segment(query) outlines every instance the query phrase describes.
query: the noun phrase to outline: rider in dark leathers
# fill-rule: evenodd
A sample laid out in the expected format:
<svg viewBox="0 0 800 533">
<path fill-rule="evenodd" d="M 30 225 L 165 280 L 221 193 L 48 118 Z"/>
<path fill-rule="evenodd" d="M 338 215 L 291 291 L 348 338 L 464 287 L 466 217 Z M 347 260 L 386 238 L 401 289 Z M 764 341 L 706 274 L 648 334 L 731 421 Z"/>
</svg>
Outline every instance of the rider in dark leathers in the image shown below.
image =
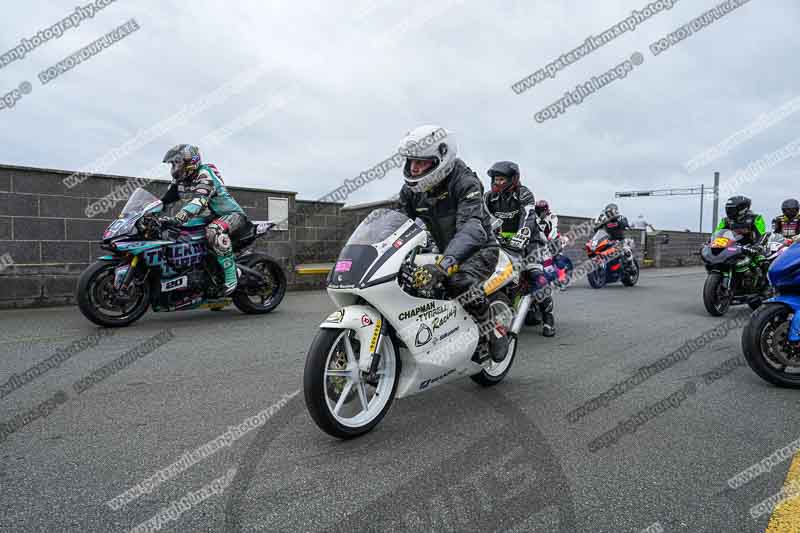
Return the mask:
<svg viewBox="0 0 800 533">
<path fill-rule="evenodd" d="M 492 180 L 492 190 L 484 195 L 484 204 L 489 213 L 503 222 L 499 232 L 506 239 L 513 238 L 522 228 L 527 228 L 530 236 L 526 248 L 523 252 L 527 255 L 536 249 L 543 250 L 547 243 L 547 236 L 542 232 L 537 220 L 534 196 L 528 188 L 520 184 L 520 174 L 518 164 L 508 161 L 498 161 L 486 172 Z M 539 311 L 541 312 L 543 327 L 542 334 L 547 337 L 555 336 L 555 331 L 553 311 L 554 307 L 552 296 L 547 295 L 542 299 L 537 299 Z M 543 268 L 530 271 L 530 285 L 533 290 L 543 289 L 548 284 Z"/>
<path fill-rule="evenodd" d="M 782 214 L 774 219 L 772 223 L 773 232 L 781 234 L 787 239 L 800 240 L 800 202 L 795 199 L 786 199 L 781 206 Z"/>
<path fill-rule="evenodd" d="M 457 148 L 453 134 L 437 126 L 422 126 L 413 130 L 401 141 L 399 152 L 405 159 L 404 170 L 405 184 L 400 191 L 399 200 L 401 210 L 411 219 L 419 218 L 425 223 L 442 255 L 441 259 L 432 269 L 438 280 L 444 282 L 450 297 L 454 298 L 477 286 L 490 277 L 498 263 L 498 247 L 492 235 L 489 218 L 482 208 L 483 186 L 477 175 L 460 159 L 456 158 Z M 505 327 L 493 328 L 487 336 L 492 359 L 498 363 L 506 357 L 508 345 Z M 482 325 L 490 321 L 490 303 L 482 297 L 471 302 L 466 308 Z"/>
<path fill-rule="evenodd" d="M 627 218 L 619 213 L 619 209 L 616 204 L 611 203 L 604 208 L 603 212 L 596 222 L 594 230 L 604 229 L 608 233 L 610 240 L 619 241 L 623 252 L 622 260 L 626 270 L 629 272 L 634 269 L 633 254 L 631 249 L 625 242 L 625 230 L 631 228 Z"/>
<path fill-rule="evenodd" d="M 217 258 L 224 275 L 224 294 L 229 295 L 236 289 L 238 280 L 231 240 L 231 235 L 249 222 L 244 211 L 228 192 L 224 186 L 218 169 L 213 164 L 202 164 L 199 148 L 183 143 L 170 149 L 164 157 L 163 162 L 171 165 L 172 182 L 162 199 L 164 207 L 180 200 L 183 193 L 188 200 L 174 216 L 160 216 L 161 223 L 168 225 L 180 225 L 186 223 L 192 217 L 206 217 L 210 222 L 206 228 L 206 235 L 209 248 Z"/>
<path fill-rule="evenodd" d="M 728 199 L 725 206 L 726 216 L 719 223 L 716 231 L 727 229 L 731 230 L 735 233 L 742 236 L 742 239 L 738 242 L 742 245 L 758 245 L 766 233 L 766 224 L 762 216 L 751 211 L 751 200 L 743 196 L 735 196 Z"/>
</svg>

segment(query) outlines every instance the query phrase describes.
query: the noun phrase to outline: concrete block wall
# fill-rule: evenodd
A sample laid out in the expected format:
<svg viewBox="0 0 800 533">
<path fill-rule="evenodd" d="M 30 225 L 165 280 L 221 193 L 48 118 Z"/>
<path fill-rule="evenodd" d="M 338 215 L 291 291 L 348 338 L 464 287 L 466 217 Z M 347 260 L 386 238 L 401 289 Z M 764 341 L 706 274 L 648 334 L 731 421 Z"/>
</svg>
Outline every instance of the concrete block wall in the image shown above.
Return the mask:
<svg viewBox="0 0 800 533">
<path fill-rule="evenodd" d="M 102 233 L 124 205 L 124 199 L 105 212 L 89 218 L 85 213 L 88 206 L 126 185 L 132 177 L 94 174 L 72 188 L 66 187 L 62 181 L 72 173 L 62 170 L 0 165 L 0 308 L 68 304 L 73 304 L 77 278 L 88 265 L 105 252 L 98 247 Z M 295 192 L 238 187 L 229 188 L 253 220 L 269 220 L 268 197 L 287 198 L 289 203 L 289 230 L 274 232 L 257 242 L 255 249 L 269 254 L 278 260 L 286 271 L 290 289 L 324 288 L 325 275 L 300 276 L 295 273 L 295 266 L 304 263 L 329 263 L 334 261 L 346 240 L 358 224 L 375 208 L 398 208 L 396 199 L 345 208 L 339 203 L 298 200 Z M 677 266 L 700 264 L 699 256 L 693 255 L 708 238 L 706 234 L 667 231 L 654 235 L 635 230 L 630 233 L 636 243 L 635 249 L 638 256 L 653 259 L 654 266 Z M 584 245 L 587 240 L 582 238 L 569 244 L 566 253 L 576 265 L 585 259 Z M 563 234 L 589 219 L 560 215 L 560 229 Z M 146 188 L 159 197 L 169 184 L 164 180 L 148 180 Z M 669 244 L 663 244 L 663 235 L 669 236 Z M 14 263 L 6 266 L 9 257 Z"/>
<path fill-rule="evenodd" d="M 0 256 L 7 254 L 13 262 L 12 266 L 0 267 L 0 308 L 68 304 L 74 303 L 76 281 L 81 272 L 100 255 L 106 254 L 98 245 L 103 232 L 125 204 L 123 200 L 106 212 L 88 218 L 85 211 L 89 205 L 129 182 L 131 176 L 91 175 L 83 182 L 71 188 L 66 187 L 62 181 L 73 172 L 60 170 L 0 165 Z M 287 272 L 291 288 L 304 288 L 306 280 L 298 278 L 291 268 L 295 262 L 295 237 L 312 235 L 302 225 L 307 222 L 318 223 L 318 219 L 297 217 L 296 192 L 230 187 L 231 191 L 252 219 L 265 220 L 269 218 L 268 197 L 288 198 L 291 230 L 275 232 L 258 241 L 255 249 L 268 253 L 281 262 Z M 151 179 L 145 187 L 159 197 L 167 189 L 168 181 Z M 316 203 L 316 210 L 338 210 L 342 204 Z M 328 258 L 329 254 L 319 254 L 319 260 Z M 309 246 L 312 252 L 319 250 L 320 246 Z"/>
<path fill-rule="evenodd" d="M 710 239 L 710 233 L 705 233 L 670 231 L 661 231 L 648 234 L 648 245 L 647 256 L 654 261 L 653 266 L 658 268 L 703 265 L 700 253 L 702 247 Z"/>
</svg>

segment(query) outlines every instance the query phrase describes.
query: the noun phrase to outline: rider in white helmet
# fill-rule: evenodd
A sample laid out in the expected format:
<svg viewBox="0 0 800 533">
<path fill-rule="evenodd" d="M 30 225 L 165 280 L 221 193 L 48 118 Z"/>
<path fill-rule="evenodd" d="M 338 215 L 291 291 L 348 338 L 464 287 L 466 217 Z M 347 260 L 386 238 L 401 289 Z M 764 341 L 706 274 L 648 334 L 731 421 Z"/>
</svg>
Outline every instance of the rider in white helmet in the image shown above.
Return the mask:
<svg viewBox="0 0 800 533">
<path fill-rule="evenodd" d="M 488 214 L 482 208 L 483 188 L 480 178 L 457 155 L 457 146 L 453 133 L 435 125 L 425 125 L 410 131 L 400 143 L 398 153 L 406 158 L 403 170 L 405 181 L 399 196 L 401 210 L 411 219 L 419 218 L 425 223 L 442 255 L 438 265 L 428 265 L 431 277 L 430 286 L 444 280 L 450 297 L 456 297 L 477 286 L 490 277 L 498 261 L 498 248 L 492 233 Z M 505 327 L 492 325 L 488 334 L 489 350 L 493 360 L 499 363 L 506 357 L 508 343 Z M 482 324 L 492 324 L 489 301 L 482 297 L 467 306 L 467 310 Z"/>
</svg>

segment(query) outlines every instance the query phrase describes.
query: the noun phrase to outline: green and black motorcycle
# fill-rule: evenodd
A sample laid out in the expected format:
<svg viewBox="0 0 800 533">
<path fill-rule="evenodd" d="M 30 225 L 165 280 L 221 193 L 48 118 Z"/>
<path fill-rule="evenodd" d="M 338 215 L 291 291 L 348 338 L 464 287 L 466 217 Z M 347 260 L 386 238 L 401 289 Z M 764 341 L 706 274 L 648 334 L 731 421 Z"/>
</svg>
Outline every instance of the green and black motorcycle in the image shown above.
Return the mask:
<svg viewBox="0 0 800 533">
<path fill-rule="evenodd" d="M 748 304 L 752 309 L 757 309 L 765 299 L 769 298 L 772 290 L 766 273 L 773 258 L 771 252 L 768 258 L 766 247 L 740 244 L 741 236 L 728 229 L 720 229 L 713 234 L 702 250 L 701 255 L 708 273 L 703 290 L 703 299 L 706 310 L 713 316 L 723 316 L 732 305 Z"/>
</svg>

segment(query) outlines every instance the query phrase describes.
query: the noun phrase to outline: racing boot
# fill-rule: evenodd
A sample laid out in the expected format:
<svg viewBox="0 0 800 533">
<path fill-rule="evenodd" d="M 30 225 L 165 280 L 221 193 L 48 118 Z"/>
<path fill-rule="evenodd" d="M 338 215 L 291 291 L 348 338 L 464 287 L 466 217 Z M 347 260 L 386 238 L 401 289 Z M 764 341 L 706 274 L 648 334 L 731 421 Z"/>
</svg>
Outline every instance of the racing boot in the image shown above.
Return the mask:
<svg viewBox="0 0 800 533">
<path fill-rule="evenodd" d="M 232 294 L 236 289 L 238 283 L 237 270 L 233 254 L 230 253 L 223 256 L 217 256 L 217 259 L 224 274 L 224 282 L 225 296 Z"/>
<path fill-rule="evenodd" d="M 543 325 L 542 331 L 542 335 L 546 337 L 554 337 L 556 332 L 554 325 L 553 302 L 551 298 L 549 301 L 540 305 Z"/>
<path fill-rule="evenodd" d="M 508 341 L 507 330 L 501 325 L 497 325 L 489 334 L 489 350 L 491 358 L 495 363 L 501 363 L 506 358 L 508 351 Z"/>
<path fill-rule="evenodd" d="M 508 349 L 508 342 L 507 329 L 504 324 L 497 320 L 488 309 L 484 312 L 476 316 L 479 326 L 479 330 L 486 338 L 488 345 L 490 357 L 495 363 L 499 363 L 503 361 L 507 355 Z"/>
</svg>

